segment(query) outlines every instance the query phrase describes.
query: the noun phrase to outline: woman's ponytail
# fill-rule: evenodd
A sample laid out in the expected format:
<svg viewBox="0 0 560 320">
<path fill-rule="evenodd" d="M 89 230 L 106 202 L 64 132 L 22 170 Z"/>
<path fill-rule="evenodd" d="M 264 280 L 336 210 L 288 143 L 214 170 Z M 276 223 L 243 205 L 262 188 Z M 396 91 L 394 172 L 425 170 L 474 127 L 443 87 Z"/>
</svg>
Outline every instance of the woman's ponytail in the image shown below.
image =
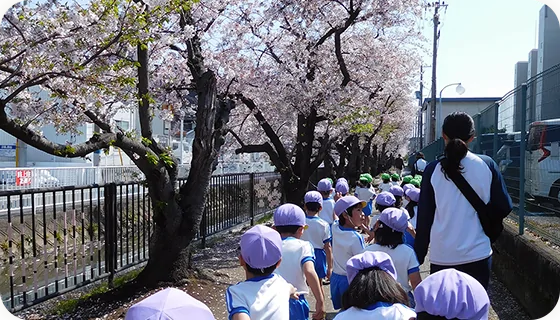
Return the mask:
<svg viewBox="0 0 560 320">
<path fill-rule="evenodd" d="M 441 160 L 442 171 L 448 180 L 448 173 L 462 173 L 463 168 L 460 161 L 467 155 L 468 149 L 467 143 L 474 135 L 474 121 L 469 115 L 463 112 L 456 112 L 449 115 L 445 118 L 442 130 L 448 140 L 445 149 L 445 158 Z"/>
</svg>

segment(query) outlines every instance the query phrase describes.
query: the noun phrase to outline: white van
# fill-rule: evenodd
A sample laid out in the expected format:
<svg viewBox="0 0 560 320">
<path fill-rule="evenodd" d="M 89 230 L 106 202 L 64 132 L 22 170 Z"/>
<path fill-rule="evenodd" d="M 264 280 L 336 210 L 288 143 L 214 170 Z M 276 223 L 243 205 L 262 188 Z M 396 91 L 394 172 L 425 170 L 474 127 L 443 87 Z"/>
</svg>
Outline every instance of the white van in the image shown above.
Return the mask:
<svg viewBox="0 0 560 320">
<path fill-rule="evenodd" d="M 528 131 L 526 151 L 526 172 L 525 176 L 526 180 L 525 187 L 527 193 L 539 202 L 549 202 L 555 205 L 559 205 L 560 181 L 560 150 L 559 146 L 560 140 L 560 119 L 551 119 L 531 123 Z"/>
</svg>

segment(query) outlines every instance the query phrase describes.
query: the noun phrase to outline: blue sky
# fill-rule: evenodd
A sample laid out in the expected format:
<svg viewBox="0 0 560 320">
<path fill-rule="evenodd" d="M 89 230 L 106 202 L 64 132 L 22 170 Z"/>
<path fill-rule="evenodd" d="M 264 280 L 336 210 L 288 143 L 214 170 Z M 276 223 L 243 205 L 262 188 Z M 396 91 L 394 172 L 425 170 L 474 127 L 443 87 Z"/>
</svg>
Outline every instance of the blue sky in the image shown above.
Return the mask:
<svg viewBox="0 0 560 320">
<path fill-rule="evenodd" d="M 437 78 L 438 95 L 441 88 L 449 83 L 461 82 L 466 89 L 462 97 L 501 97 L 513 88 L 514 66 L 517 61 L 527 61 L 529 51 L 536 47 L 536 33 L 535 28 L 539 15 L 539 10 L 544 4 L 535 0 L 448 0 L 447 12 L 443 11 L 441 17 L 442 24 L 438 55 Z M 431 79 L 431 68 L 426 68 L 424 75 L 424 97 L 430 97 Z M 433 25 L 431 19 L 425 22 L 423 33 L 429 40 L 431 53 L 431 42 L 433 38 Z M 453 97 L 458 96 L 453 87 L 449 87 L 443 93 L 442 97 Z M 424 65 L 432 65 L 431 54 L 424 58 Z"/>
</svg>

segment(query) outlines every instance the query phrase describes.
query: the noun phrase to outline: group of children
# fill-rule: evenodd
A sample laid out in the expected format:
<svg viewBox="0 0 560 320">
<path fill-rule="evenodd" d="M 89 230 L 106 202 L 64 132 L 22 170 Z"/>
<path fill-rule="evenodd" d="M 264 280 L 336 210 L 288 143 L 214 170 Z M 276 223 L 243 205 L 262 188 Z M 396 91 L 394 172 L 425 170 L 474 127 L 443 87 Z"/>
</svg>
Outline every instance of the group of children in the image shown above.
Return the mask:
<svg viewBox="0 0 560 320">
<path fill-rule="evenodd" d="M 373 176 L 362 173 L 353 195 L 349 195 L 350 190 L 347 179 L 340 178 L 333 189 L 333 181 L 327 178 L 318 182 L 317 190 L 305 193 L 303 208 L 291 203 L 282 205 L 274 211 L 272 228 L 257 224 L 241 236 L 239 260 L 247 279 L 226 289 L 226 304 L 230 319 L 239 320 L 253 319 L 290 320 L 309 319 L 310 308 L 306 297 L 312 292 L 316 302 L 312 319 L 325 319 L 325 296 L 322 285 L 329 284 L 333 308 L 341 311 L 336 315 L 335 320 L 384 319 L 437 319 L 441 318 L 476 319 L 487 319 L 489 303 L 486 291 L 474 278 L 453 269 L 441 271 L 431 275 L 422 281 L 417 258 L 411 246 L 415 236 L 415 219 L 421 190 L 411 182 L 420 180 L 409 176 L 402 179 L 397 175 L 386 190 L 382 183 L 377 191 L 372 185 Z M 211 319 L 200 316 L 191 319 Z"/>
</svg>

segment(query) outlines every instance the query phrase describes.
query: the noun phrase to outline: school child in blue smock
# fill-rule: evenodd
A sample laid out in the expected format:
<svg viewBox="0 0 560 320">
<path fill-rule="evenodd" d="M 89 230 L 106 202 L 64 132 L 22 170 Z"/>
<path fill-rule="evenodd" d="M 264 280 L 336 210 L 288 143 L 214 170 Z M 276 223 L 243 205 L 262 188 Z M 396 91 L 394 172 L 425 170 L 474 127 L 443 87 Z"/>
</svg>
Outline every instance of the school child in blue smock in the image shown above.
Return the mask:
<svg viewBox="0 0 560 320">
<path fill-rule="evenodd" d="M 400 186 L 396 185 L 394 186 L 392 186 L 389 191 L 395 198 L 395 202 L 394 207 L 399 208 L 401 208 L 403 204 L 403 201 L 404 191 Z"/>
<path fill-rule="evenodd" d="M 407 295 L 397 281 L 396 271 L 389 255 L 383 252 L 373 252 L 369 251 L 352 257 L 346 264 L 349 286 L 342 299 L 342 311 L 333 319 L 338 320 L 409 320 L 417 318 L 414 310 L 408 307 Z"/>
<path fill-rule="evenodd" d="M 407 233 L 410 227 L 407 216 L 401 208 L 387 208 L 381 214 L 374 227 L 375 237 L 375 243 L 366 247 L 364 251 L 378 251 L 387 253 L 391 258 L 395 267 L 398 281 L 409 297 L 410 306 L 414 308 L 414 299 L 412 291 L 419 284 L 421 280 L 419 269 L 419 264 L 413 248 L 404 244 L 403 235 Z"/>
<path fill-rule="evenodd" d="M 381 192 L 376 196 L 375 201 L 375 207 L 377 211 L 377 214 L 373 216 L 371 220 L 370 225 L 367 226 L 371 229 L 372 229 L 379 216 L 383 210 L 390 207 L 394 207 L 396 200 L 393 194 L 389 192 Z"/>
<path fill-rule="evenodd" d="M 282 241 L 278 232 L 271 228 L 261 225 L 257 225 L 247 231 L 241 236 L 239 261 L 245 272 L 246 280 L 231 286 L 226 290 L 226 303 L 229 319 L 236 320 L 254 319 L 273 320 L 283 320 L 289 318 L 289 310 L 290 300 L 294 300 L 296 289 L 280 276 L 272 273 L 280 265 L 282 258 Z"/>
<path fill-rule="evenodd" d="M 335 186 L 335 193 L 336 191 L 334 198 L 335 202 L 339 200 L 340 198 L 345 196 L 348 195 L 348 194 L 350 190 L 348 182 L 345 178 L 339 178 Z"/>
<path fill-rule="evenodd" d="M 362 252 L 365 246 L 365 242 L 362 236 L 357 230 L 363 229 L 364 216 L 362 210 L 366 203 L 353 196 L 347 196 L 339 199 L 335 205 L 335 213 L 340 219 L 336 222 L 332 225 L 333 269 L 330 286 L 331 298 L 334 309 L 340 309 L 342 306 L 342 296 L 348 287 L 346 268 L 346 262 L 353 256 Z"/>
<path fill-rule="evenodd" d="M 318 276 L 315 270 L 315 261 L 314 250 L 311 244 L 307 241 L 301 240 L 302 235 L 307 227 L 305 215 L 304 211 L 298 206 L 294 204 L 287 203 L 277 208 L 273 215 L 274 227 L 278 232 L 282 239 L 282 260 L 275 273 L 281 276 L 289 283 L 296 287 L 299 299 L 290 299 L 289 314 L 289 320 L 305 320 L 309 319 L 310 308 L 306 298 L 310 288 L 316 300 L 314 319 L 323 318 L 325 314 L 324 299 L 322 287 Z"/>
<path fill-rule="evenodd" d="M 373 178 L 370 174 L 366 173 L 361 175 L 356 187 L 355 192 L 355 196 L 362 201 L 366 202 L 366 206 L 362 210 L 365 216 L 365 220 L 364 224 L 369 227 L 370 221 L 370 217 L 373 211 L 373 201 L 376 196 L 375 190 L 371 184 Z"/>
<path fill-rule="evenodd" d="M 317 191 L 321 193 L 323 202 L 322 203 L 322 208 L 319 213 L 319 217 L 326 221 L 330 226 L 335 221 L 336 217 L 334 213 L 334 209 L 335 201 L 332 197 L 334 191 L 331 180 L 328 178 L 324 178 L 319 181 L 317 187 Z"/>
<path fill-rule="evenodd" d="M 321 194 L 317 191 L 310 191 L 305 194 L 304 201 L 304 207 L 306 214 L 306 222 L 308 227 L 303 234 L 301 239 L 310 242 L 314 249 L 315 259 L 315 270 L 319 279 L 322 279 L 324 285 L 330 283 L 330 279 L 332 272 L 332 248 L 331 246 L 332 238 L 330 225 L 318 216 L 322 208 L 323 199 Z"/>
<path fill-rule="evenodd" d="M 414 247 L 415 239 L 416 234 L 415 233 L 417 221 L 417 217 L 418 203 L 420 195 L 420 189 L 413 187 L 407 189 L 405 192 L 405 197 L 408 201 L 407 205 L 404 209 L 409 217 L 409 221 L 414 231 L 415 232 L 409 232 L 405 233 L 405 237 L 404 240 L 407 245 Z"/>
</svg>

